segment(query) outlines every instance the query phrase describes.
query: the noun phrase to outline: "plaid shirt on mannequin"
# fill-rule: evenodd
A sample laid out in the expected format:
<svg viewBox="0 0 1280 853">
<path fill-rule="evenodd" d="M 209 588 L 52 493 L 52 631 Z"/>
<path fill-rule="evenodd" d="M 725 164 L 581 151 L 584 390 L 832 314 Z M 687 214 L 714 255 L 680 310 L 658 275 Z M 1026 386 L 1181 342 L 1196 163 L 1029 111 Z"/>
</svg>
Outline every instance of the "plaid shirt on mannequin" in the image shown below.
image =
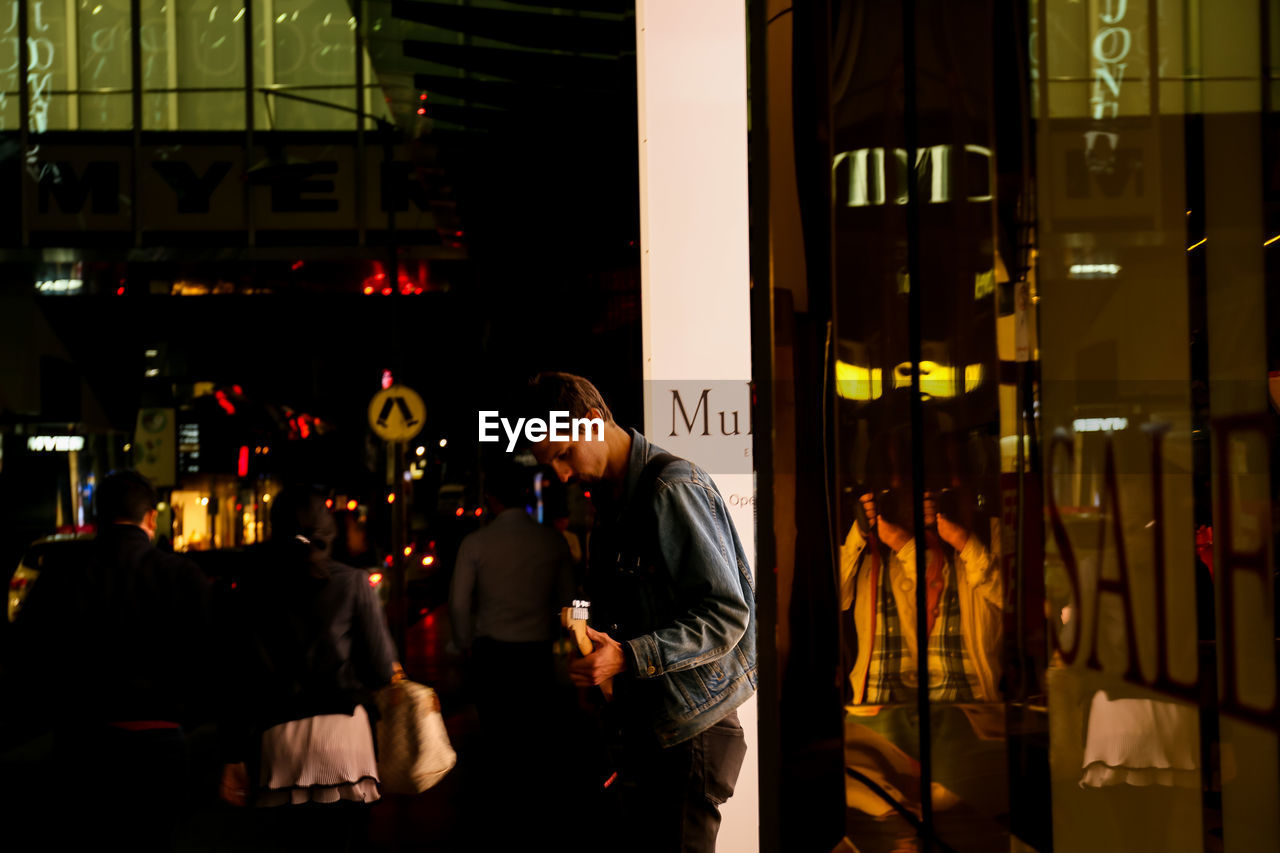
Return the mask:
<svg viewBox="0 0 1280 853">
<path fill-rule="evenodd" d="M 848 705 L 874 705 L 888 700 L 870 695 L 883 678 L 886 670 L 892 669 L 904 688 L 916 685 L 916 618 L 915 596 L 916 550 L 914 541 L 908 541 L 896 554 L 873 535 L 865 536 L 855 522 L 840 549 L 840 605 L 849 647 L 846 654 Z M 993 555 L 978 536 L 972 535 L 957 553 L 930 537 L 928 577 L 941 585 L 927 589 L 929 602 L 931 694 L 938 698 L 967 695 L 955 677 L 963 677 L 974 702 L 998 702 L 1002 640 L 1003 587 L 999 556 Z M 876 679 L 870 678 L 873 653 L 878 658 Z M 992 541 L 999 541 L 999 529 L 993 526 Z M 896 617 L 896 625 L 886 628 L 885 621 Z M 891 609 L 883 602 L 886 597 L 892 599 Z"/>
<path fill-rule="evenodd" d="M 878 586 L 876 632 L 872 647 L 865 699 L 868 704 L 887 704 L 913 701 L 918 677 L 916 650 L 905 642 L 897 603 L 888 583 L 888 573 L 883 573 Z M 951 571 L 944 558 L 938 572 L 943 584 L 939 602 L 939 612 L 928 639 L 929 697 L 934 702 L 970 702 L 974 700 L 970 673 L 967 664 L 969 659 L 964 647 L 958 590 L 950 577 Z"/>
</svg>

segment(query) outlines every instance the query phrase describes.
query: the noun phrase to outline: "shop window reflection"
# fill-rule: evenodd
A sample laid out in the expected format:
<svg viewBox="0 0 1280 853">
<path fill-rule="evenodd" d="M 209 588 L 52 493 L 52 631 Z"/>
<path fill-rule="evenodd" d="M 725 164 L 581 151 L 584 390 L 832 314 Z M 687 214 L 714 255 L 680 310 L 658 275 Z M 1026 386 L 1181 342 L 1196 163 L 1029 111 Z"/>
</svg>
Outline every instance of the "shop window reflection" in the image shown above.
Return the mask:
<svg viewBox="0 0 1280 853">
<path fill-rule="evenodd" d="M 850 523 L 840 550 L 840 606 L 843 623 L 846 720 L 847 803 L 852 810 L 878 820 L 877 831 L 904 844 L 916 835 L 921 805 L 918 649 L 927 654 L 931 741 L 939 746 L 932 755 L 930 797 L 934 811 L 998 815 L 1007 809 L 1002 678 L 1004 584 L 999 561 L 999 525 L 985 509 L 991 505 L 971 473 L 984 465 L 966 456 L 985 446 L 943 431 L 939 400 L 926 400 L 925 436 L 933 446 L 925 476 L 923 508 L 924 543 L 915 542 L 912 483 L 909 412 L 911 388 L 889 390 L 867 425 L 863 473 Z M 925 549 L 925 640 L 917 636 L 917 550 Z"/>
</svg>

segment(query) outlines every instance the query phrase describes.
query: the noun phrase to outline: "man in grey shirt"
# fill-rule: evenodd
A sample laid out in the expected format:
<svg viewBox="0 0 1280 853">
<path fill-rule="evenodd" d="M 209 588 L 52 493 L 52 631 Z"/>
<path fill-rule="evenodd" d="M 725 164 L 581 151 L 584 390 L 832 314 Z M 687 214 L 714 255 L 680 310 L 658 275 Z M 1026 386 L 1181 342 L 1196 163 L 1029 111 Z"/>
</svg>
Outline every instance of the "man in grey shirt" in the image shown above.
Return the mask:
<svg viewBox="0 0 1280 853">
<path fill-rule="evenodd" d="M 545 772 L 536 773 L 554 758 L 548 753 L 556 739 L 549 734 L 555 723 L 555 675 L 553 644 L 559 634 L 559 611 L 574 599 L 571 554 L 566 540 L 556 529 L 538 524 L 525 509 L 532 473 L 509 463 L 486 476 L 486 490 L 491 520 L 488 525 L 464 538 L 459 549 L 450 589 L 450 612 L 455 642 L 468 660 L 468 683 L 477 708 L 492 770 L 510 781 L 508 789 L 520 793 L 516 798 L 525 814 L 495 830 L 511 830 L 517 840 L 552 829 L 532 823 L 549 812 L 537 798 L 547 786 Z"/>
<path fill-rule="evenodd" d="M 491 522 L 462 539 L 451 584 L 450 607 L 455 644 L 474 659 L 498 652 L 504 657 L 528 655 L 527 661 L 544 658 L 549 664 L 552 644 L 559 634 L 558 612 L 573 599 L 572 560 L 566 540 L 555 529 L 538 524 L 525 509 L 525 476 L 518 470 L 502 470 L 489 475 L 487 493 Z"/>
</svg>

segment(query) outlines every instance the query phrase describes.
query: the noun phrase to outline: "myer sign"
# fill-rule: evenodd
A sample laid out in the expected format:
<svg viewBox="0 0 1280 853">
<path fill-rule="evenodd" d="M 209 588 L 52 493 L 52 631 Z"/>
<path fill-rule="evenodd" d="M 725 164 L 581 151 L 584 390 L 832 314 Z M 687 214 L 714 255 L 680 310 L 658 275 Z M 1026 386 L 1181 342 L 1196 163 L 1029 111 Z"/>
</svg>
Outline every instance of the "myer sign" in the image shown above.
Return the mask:
<svg viewBox="0 0 1280 853">
<path fill-rule="evenodd" d="M 167 231 L 240 231 L 252 224 L 258 230 L 303 229 L 355 229 L 359 223 L 374 230 L 387 227 L 387 214 L 396 213 L 396 229 L 409 231 L 456 227 L 452 215 L 408 158 L 385 161 L 380 151 L 368 149 L 363 163 L 358 160 L 353 135 L 351 145 L 289 145 L 284 157 L 279 147 L 256 146 L 249 154 L 241 146 L 208 144 L 196 147 L 142 146 L 139 161 L 139 223 L 142 228 Z M 42 145 L 23 173 L 27 185 L 25 217 L 31 231 L 129 230 L 132 226 L 128 189 L 135 178 L 132 149 L 124 145 Z M 368 188 L 363 209 L 357 207 L 356 187 L 361 174 Z"/>
<path fill-rule="evenodd" d="M 84 436 L 64 435 L 55 436 L 41 435 L 28 436 L 27 443 L 28 450 L 35 452 L 63 452 L 82 451 L 85 445 L 85 440 Z"/>
</svg>

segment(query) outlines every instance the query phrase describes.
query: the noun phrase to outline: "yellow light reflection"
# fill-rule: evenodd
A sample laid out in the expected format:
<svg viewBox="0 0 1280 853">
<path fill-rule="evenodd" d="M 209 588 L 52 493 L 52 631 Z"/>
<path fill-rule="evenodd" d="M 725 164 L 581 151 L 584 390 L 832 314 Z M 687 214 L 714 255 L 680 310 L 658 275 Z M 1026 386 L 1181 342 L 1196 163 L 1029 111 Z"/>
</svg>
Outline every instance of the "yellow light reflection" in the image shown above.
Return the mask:
<svg viewBox="0 0 1280 853">
<path fill-rule="evenodd" d="M 936 398 L 947 398 L 974 391 L 982 384 L 984 377 L 984 368 L 982 364 L 971 364 L 964 367 L 962 373 L 958 368 L 928 360 L 920 362 L 920 390 L 923 395 Z M 906 361 L 894 367 L 893 388 L 911 388 L 911 364 Z"/>
<path fill-rule="evenodd" d="M 982 364 L 970 364 L 965 367 L 964 374 L 964 392 L 968 393 L 977 389 L 982 384 L 984 371 Z"/>
<path fill-rule="evenodd" d="M 836 367 L 836 383 L 838 396 L 844 399 L 866 401 L 881 397 L 883 392 L 882 372 L 881 368 L 867 368 L 837 360 Z"/>
</svg>

